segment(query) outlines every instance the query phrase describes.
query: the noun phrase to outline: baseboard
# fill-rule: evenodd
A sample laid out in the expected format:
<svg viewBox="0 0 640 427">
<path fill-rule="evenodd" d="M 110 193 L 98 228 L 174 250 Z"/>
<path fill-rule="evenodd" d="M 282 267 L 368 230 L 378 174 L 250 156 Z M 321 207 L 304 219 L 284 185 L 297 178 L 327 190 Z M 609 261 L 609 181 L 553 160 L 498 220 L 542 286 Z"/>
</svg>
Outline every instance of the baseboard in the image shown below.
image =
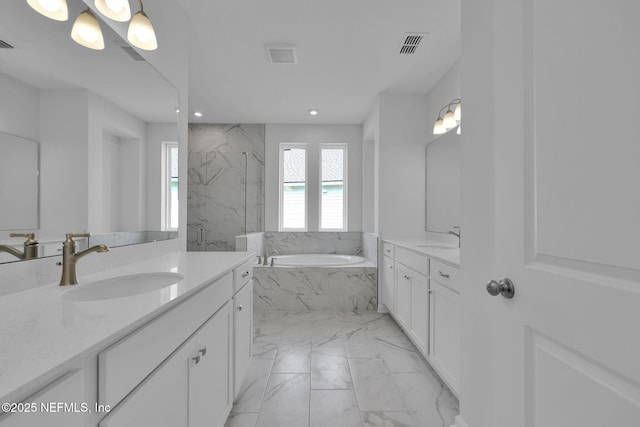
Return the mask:
<svg viewBox="0 0 640 427">
<path fill-rule="evenodd" d="M 461 415 L 459 415 L 455 417 L 454 422 L 454 424 L 450 426 L 452 427 L 469 427 L 463 419 Z"/>
</svg>

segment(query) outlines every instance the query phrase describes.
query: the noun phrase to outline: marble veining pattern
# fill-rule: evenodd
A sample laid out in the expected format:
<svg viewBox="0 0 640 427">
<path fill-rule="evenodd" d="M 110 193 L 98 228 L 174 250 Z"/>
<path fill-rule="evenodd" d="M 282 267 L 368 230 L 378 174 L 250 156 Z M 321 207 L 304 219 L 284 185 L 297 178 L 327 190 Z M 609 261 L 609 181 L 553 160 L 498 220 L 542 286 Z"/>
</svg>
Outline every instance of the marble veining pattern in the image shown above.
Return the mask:
<svg viewBox="0 0 640 427">
<path fill-rule="evenodd" d="M 354 427 L 449 427 L 458 413 L 458 402 L 417 351 L 389 315 L 375 312 L 312 311 L 308 312 L 264 311 L 255 313 L 254 349 L 262 345 L 266 351 L 254 353 L 251 370 L 241 390 L 253 390 L 238 397 L 225 427 L 320 427 L 331 426 Z M 412 362 L 411 373 L 393 373 L 396 366 L 403 358 Z M 420 357 L 416 360 L 412 359 L 414 352 Z"/>
<path fill-rule="evenodd" d="M 187 247 L 189 251 L 235 251 L 235 236 L 264 229 L 264 158 L 265 142 L 264 125 L 206 124 L 190 124 L 189 131 L 187 217 Z"/>
<path fill-rule="evenodd" d="M 270 252 L 276 250 L 280 255 L 289 254 L 319 253 L 353 255 L 362 255 L 362 232 L 265 232 L 265 250 Z"/>
<path fill-rule="evenodd" d="M 257 311 L 274 310 L 300 311 L 323 310 L 353 311 L 377 309 L 377 269 L 373 267 L 311 267 L 293 268 L 271 267 L 254 267 L 254 306 Z"/>
</svg>

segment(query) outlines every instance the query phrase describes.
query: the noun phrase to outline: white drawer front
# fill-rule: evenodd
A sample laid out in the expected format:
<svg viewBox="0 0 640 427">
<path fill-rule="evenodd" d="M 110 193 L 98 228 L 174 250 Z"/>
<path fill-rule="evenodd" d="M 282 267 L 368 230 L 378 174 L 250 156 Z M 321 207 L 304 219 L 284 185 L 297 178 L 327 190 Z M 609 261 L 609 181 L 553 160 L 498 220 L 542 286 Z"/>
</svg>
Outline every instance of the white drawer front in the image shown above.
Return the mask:
<svg viewBox="0 0 640 427">
<path fill-rule="evenodd" d="M 397 247 L 395 251 L 396 255 L 396 262 L 401 263 L 417 272 L 421 273 L 425 276 L 428 276 L 429 268 L 429 262 L 428 257 L 409 250 L 401 247 Z"/>
<path fill-rule="evenodd" d="M 98 399 L 101 404 L 108 404 L 113 407 L 174 351 L 210 317 L 233 296 L 233 274 L 229 273 L 186 301 L 178 305 L 113 345 L 99 354 L 99 362 Z"/>
<path fill-rule="evenodd" d="M 252 279 L 253 275 L 253 267 L 255 264 L 254 258 L 251 259 L 235 269 L 234 269 L 233 273 L 234 277 L 234 294 L 239 291 L 242 287 Z"/>
<path fill-rule="evenodd" d="M 430 279 L 435 281 L 457 293 L 461 293 L 461 284 L 460 269 L 439 262 L 432 259 L 430 262 Z"/>
<path fill-rule="evenodd" d="M 395 246 L 389 243 L 383 242 L 383 255 L 393 258 L 395 257 Z"/>
</svg>

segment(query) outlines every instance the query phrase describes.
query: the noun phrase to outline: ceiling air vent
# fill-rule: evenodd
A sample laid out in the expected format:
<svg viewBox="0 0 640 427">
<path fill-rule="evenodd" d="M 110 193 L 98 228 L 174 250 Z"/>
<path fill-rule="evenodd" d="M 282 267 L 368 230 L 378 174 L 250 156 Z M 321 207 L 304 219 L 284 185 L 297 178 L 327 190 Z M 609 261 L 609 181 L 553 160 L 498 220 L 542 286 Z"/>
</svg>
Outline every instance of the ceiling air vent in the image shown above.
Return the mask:
<svg viewBox="0 0 640 427">
<path fill-rule="evenodd" d="M 129 46 L 121 46 L 122 50 L 124 50 L 133 60 L 138 61 L 146 61 L 144 57 L 139 54 L 133 47 Z"/>
<path fill-rule="evenodd" d="M 14 49 L 14 46 L 7 42 L 3 40 L 0 40 L 0 49 Z"/>
<path fill-rule="evenodd" d="M 295 49 L 295 44 L 265 44 L 265 47 L 270 64 L 297 64 L 297 59 Z"/>
<path fill-rule="evenodd" d="M 403 38 L 403 41 L 400 48 L 399 52 L 400 54 L 409 55 L 415 54 L 416 50 L 426 34 L 427 33 L 406 33 Z"/>
</svg>

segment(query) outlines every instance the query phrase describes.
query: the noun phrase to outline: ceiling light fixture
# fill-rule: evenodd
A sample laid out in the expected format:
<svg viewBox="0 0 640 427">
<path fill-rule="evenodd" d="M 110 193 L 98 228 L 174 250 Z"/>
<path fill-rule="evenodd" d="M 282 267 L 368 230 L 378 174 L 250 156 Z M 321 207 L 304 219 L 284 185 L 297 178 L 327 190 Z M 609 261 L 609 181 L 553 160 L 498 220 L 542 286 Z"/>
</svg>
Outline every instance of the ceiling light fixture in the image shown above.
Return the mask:
<svg viewBox="0 0 640 427">
<path fill-rule="evenodd" d="M 316 109 L 310 109 L 309 112 L 310 115 L 315 116 L 319 114 L 319 111 Z"/>
<path fill-rule="evenodd" d="M 128 0 L 95 0 L 94 4 L 97 9 L 101 13 L 105 16 L 113 20 L 120 22 L 125 22 L 131 20 L 131 12 L 129 2 Z"/>
<path fill-rule="evenodd" d="M 76 19 L 72 28 L 71 37 L 77 43 L 85 47 L 96 50 L 101 50 L 105 48 L 103 35 L 98 21 L 89 7 L 76 18 Z"/>
<path fill-rule="evenodd" d="M 438 115 L 438 117 L 434 125 L 433 134 L 438 135 L 443 134 L 456 127 L 460 125 L 461 117 L 461 100 L 462 99 L 458 98 L 453 100 L 448 104 L 441 109 Z M 443 119 L 442 117 L 442 113 L 446 108 L 446 112 Z M 454 110 L 451 109 L 455 106 Z"/>
<path fill-rule="evenodd" d="M 27 0 L 28 5 L 42 15 L 51 19 L 59 21 L 68 21 L 68 9 L 67 5 L 66 0 Z"/>
<path fill-rule="evenodd" d="M 139 0 L 140 5 L 140 9 L 132 18 L 129 25 L 127 38 L 130 43 L 139 48 L 145 50 L 156 50 L 158 46 L 154 29 L 149 18 L 144 12 L 142 0 Z"/>
<path fill-rule="evenodd" d="M 194 116 L 198 117 L 202 117 L 204 115 L 200 112 L 194 112 Z"/>
</svg>

